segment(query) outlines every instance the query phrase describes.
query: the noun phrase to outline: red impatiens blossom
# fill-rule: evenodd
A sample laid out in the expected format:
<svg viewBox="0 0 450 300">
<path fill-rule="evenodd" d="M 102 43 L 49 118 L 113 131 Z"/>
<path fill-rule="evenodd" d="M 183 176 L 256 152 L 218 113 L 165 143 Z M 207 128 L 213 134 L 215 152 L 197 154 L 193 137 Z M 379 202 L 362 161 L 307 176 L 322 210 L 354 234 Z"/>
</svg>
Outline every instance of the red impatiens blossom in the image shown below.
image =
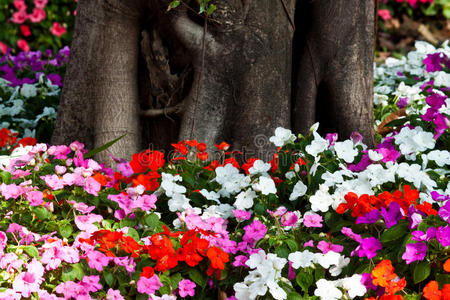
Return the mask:
<svg viewBox="0 0 450 300">
<path fill-rule="evenodd" d="M 221 249 L 215 246 L 208 248 L 207 253 L 206 253 L 211 262 L 211 267 L 218 270 L 223 270 L 225 267 L 225 263 L 229 261 L 229 255 Z"/>
<path fill-rule="evenodd" d="M 432 208 L 432 204 L 428 202 L 425 201 L 421 204 L 417 204 L 416 207 L 419 210 L 425 213 L 429 216 L 431 215 L 435 215 L 435 217 L 438 213 L 438 211 Z"/>
<path fill-rule="evenodd" d="M 5 128 L 1 128 L 3 129 L 0 129 L 0 148 L 2 147 L 14 145 L 15 144 L 17 140 L 16 135 L 17 137 L 17 133 L 12 133 L 9 129 Z"/>
<path fill-rule="evenodd" d="M 146 150 L 139 153 L 133 154 L 130 164 L 131 167 L 135 173 L 145 173 L 149 169 L 156 172 L 159 168 L 163 166 L 165 162 L 164 158 L 164 154 L 162 152 L 149 150 Z"/>
<path fill-rule="evenodd" d="M 23 39 L 19 39 L 18 41 L 17 39 L 17 45 L 22 51 L 26 52 L 30 51 L 30 47 L 27 42 L 27 41 Z"/>
<path fill-rule="evenodd" d="M 200 152 L 205 152 L 207 147 L 206 148 L 206 144 L 204 143 L 199 143 L 197 146 L 197 150 Z"/>
<path fill-rule="evenodd" d="M 227 151 L 229 148 L 230 146 L 231 145 L 225 142 L 221 142 L 219 145 L 215 144 L 215 147 L 219 150 L 223 151 Z"/>
<path fill-rule="evenodd" d="M 158 234 L 156 234 L 152 236 L 151 235 L 150 240 L 152 244 L 145 247 L 148 253 L 152 259 L 157 261 L 157 265 L 155 266 L 155 270 L 163 272 L 172 268 L 176 266 L 178 262 L 175 254 L 175 250 L 173 246 L 173 242 L 166 236 Z"/>
<path fill-rule="evenodd" d="M 139 185 L 143 185 L 146 191 L 155 191 L 159 186 L 158 178 L 162 176 L 158 173 L 154 171 L 151 171 L 146 174 L 139 174 L 136 178 L 132 179 L 132 186 L 134 187 Z"/>
<path fill-rule="evenodd" d="M 141 272 L 140 277 L 142 277 L 151 278 L 154 274 L 154 269 L 152 267 L 148 266 L 144 267 L 143 266 L 142 274 Z"/>
<path fill-rule="evenodd" d="M 220 165 L 219 161 L 215 160 L 211 161 L 209 165 L 204 167 L 204 169 L 211 171 L 214 171 L 217 167 L 221 166 Z"/>
<path fill-rule="evenodd" d="M 61 37 L 65 32 L 66 34 L 66 28 L 57 22 L 53 22 L 53 24 L 50 30 L 50 32 L 55 36 Z"/>
<path fill-rule="evenodd" d="M 188 154 L 188 150 L 184 141 L 182 141 L 175 144 L 171 144 L 174 148 L 175 149 L 175 153 L 180 153 L 182 155 L 186 155 Z"/>
<path fill-rule="evenodd" d="M 443 291 L 439 290 L 439 286 L 437 282 L 433 280 L 434 281 L 430 281 L 423 289 L 423 297 L 429 300 L 440 300 L 442 297 L 442 292 Z"/>
<path fill-rule="evenodd" d="M 31 35 L 31 32 L 29 26 L 25 25 L 21 25 L 20 28 L 20 30 L 23 36 L 27 37 Z"/>
<path fill-rule="evenodd" d="M 204 161 L 206 161 L 208 158 L 208 152 L 198 152 L 196 156 L 199 160 Z"/>
<path fill-rule="evenodd" d="M 245 172 L 248 176 L 249 174 L 249 170 L 253 165 L 255 161 L 260 160 L 257 158 L 249 158 L 242 166 L 242 168 Z"/>
</svg>

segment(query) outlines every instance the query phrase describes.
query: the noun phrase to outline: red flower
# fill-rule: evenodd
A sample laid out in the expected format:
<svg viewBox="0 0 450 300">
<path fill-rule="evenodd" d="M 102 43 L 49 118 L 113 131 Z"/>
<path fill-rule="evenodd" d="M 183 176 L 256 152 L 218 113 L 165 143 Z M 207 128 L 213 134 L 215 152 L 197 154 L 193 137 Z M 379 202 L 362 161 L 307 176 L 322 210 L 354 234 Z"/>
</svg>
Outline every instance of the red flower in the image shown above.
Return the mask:
<svg viewBox="0 0 450 300">
<path fill-rule="evenodd" d="M 0 43 L 0 53 L 2 54 L 6 54 L 8 47 L 5 43 L 1 42 Z"/>
<path fill-rule="evenodd" d="M 196 156 L 197 156 L 198 159 L 202 161 L 206 161 L 208 158 L 208 152 L 198 152 Z"/>
<path fill-rule="evenodd" d="M 17 133 L 12 133 L 9 129 L 5 128 L 1 128 L 3 129 L 0 129 L 0 147 L 11 146 L 15 144 L 17 140 L 16 135 L 17 137 Z"/>
<path fill-rule="evenodd" d="M 139 253 L 141 249 L 141 245 L 140 245 L 130 236 L 123 236 L 122 239 L 120 246 L 122 250 L 123 250 L 128 253 L 130 253 L 132 257 L 139 257 Z"/>
<path fill-rule="evenodd" d="M 191 147 L 196 147 L 199 143 L 195 140 L 188 140 L 184 141 L 184 142 Z"/>
<path fill-rule="evenodd" d="M 429 216 L 430 215 L 437 215 L 438 213 L 439 212 L 432 208 L 432 204 L 429 203 L 425 201 L 421 204 L 416 205 L 416 208 L 425 213 Z"/>
<path fill-rule="evenodd" d="M 253 165 L 255 161 L 260 160 L 257 158 L 249 158 L 242 166 L 242 168 L 248 176 L 249 173 L 249 170 Z"/>
<path fill-rule="evenodd" d="M 20 145 L 25 146 L 29 145 L 32 146 L 36 145 L 37 140 L 35 138 L 31 137 L 27 137 L 23 138 L 18 141 L 16 146 L 14 147 L 18 147 Z"/>
<path fill-rule="evenodd" d="M 53 24 L 50 30 L 50 32 L 55 36 L 61 37 L 65 32 L 66 34 L 66 28 L 62 26 L 62 25 L 57 22 L 53 22 Z"/>
<path fill-rule="evenodd" d="M 132 159 L 130 165 L 135 173 L 144 173 L 149 169 L 153 171 L 157 171 L 161 167 L 163 166 L 165 161 L 164 158 L 164 153 L 157 151 L 146 150 L 139 153 L 133 154 Z"/>
<path fill-rule="evenodd" d="M 162 177 L 159 173 L 152 171 L 146 174 L 139 174 L 136 179 L 132 179 L 133 184 L 131 185 L 134 187 L 139 185 L 143 185 L 146 191 L 155 191 L 160 185 L 156 178 Z"/>
<path fill-rule="evenodd" d="M 204 143 L 199 143 L 197 146 L 197 150 L 200 152 L 205 152 L 207 147 L 206 148 L 206 144 Z"/>
<path fill-rule="evenodd" d="M 208 248 L 207 253 L 206 253 L 211 262 L 211 267 L 215 269 L 223 270 L 225 267 L 224 263 L 228 262 L 229 258 L 228 254 L 221 249 L 215 246 Z"/>
<path fill-rule="evenodd" d="M 17 40 L 17 45 L 21 50 L 26 52 L 30 51 L 30 48 L 26 40 L 22 39 L 18 39 L 20 40 Z"/>
<path fill-rule="evenodd" d="M 225 142 L 221 142 L 219 145 L 215 144 L 215 147 L 219 150 L 223 151 L 227 151 L 229 148 L 230 146 L 231 145 Z"/>
<path fill-rule="evenodd" d="M 21 25 L 20 28 L 20 30 L 23 36 L 27 37 L 31 35 L 31 32 L 29 26 L 25 25 Z"/>
<path fill-rule="evenodd" d="M 140 275 L 140 277 L 142 277 L 151 278 L 154 274 L 154 269 L 152 267 L 148 266 L 144 267 Z"/>
<path fill-rule="evenodd" d="M 442 291 L 439 290 L 439 287 L 437 282 L 435 281 L 430 281 L 423 289 L 423 297 L 429 300 L 440 300 L 442 296 Z"/>
<path fill-rule="evenodd" d="M 176 154 L 178 152 L 182 154 L 183 155 L 187 155 L 188 151 L 188 150 L 184 141 L 182 141 L 180 142 L 175 144 L 171 144 L 175 149 Z"/>
<path fill-rule="evenodd" d="M 232 157 L 230 158 L 225 159 L 224 163 L 221 165 L 224 166 L 231 163 L 234 167 L 239 169 L 240 167 L 236 159 Z"/>
<path fill-rule="evenodd" d="M 216 160 L 212 160 L 214 161 L 211 161 L 209 165 L 204 167 L 204 169 L 211 170 L 209 171 L 214 171 L 219 165 L 220 167 L 220 163 Z"/>
</svg>

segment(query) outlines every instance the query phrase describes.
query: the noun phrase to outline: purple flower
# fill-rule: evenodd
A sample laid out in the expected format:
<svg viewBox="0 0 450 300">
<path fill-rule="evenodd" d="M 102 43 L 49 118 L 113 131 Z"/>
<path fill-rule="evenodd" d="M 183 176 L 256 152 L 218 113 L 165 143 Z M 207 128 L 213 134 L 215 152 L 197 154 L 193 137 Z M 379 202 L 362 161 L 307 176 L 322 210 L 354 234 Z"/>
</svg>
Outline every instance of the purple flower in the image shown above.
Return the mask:
<svg viewBox="0 0 450 300">
<path fill-rule="evenodd" d="M 450 246 L 450 228 L 447 224 L 447 226 L 443 227 L 442 226 L 438 228 L 436 236 L 437 241 L 444 247 Z"/>
<path fill-rule="evenodd" d="M 424 259 L 426 255 L 427 251 L 427 246 L 424 242 L 420 241 L 415 244 L 407 244 L 405 253 L 404 253 L 401 258 L 405 260 L 407 264 L 409 264 L 415 261 L 420 261 Z"/>
<path fill-rule="evenodd" d="M 421 118 L 425 121 L 429 122 L 433 121 L 433 120 L 438 112 L 438 110 L 432 107 L 428 108 L 425 114 L 421 115 Z"/>
<path fill-rule="evenodd" d="M 333 244 L 325 241 L 320 241 L 317 246 L 318 249 L 320 250 L 325 254 L 331 251 L 338 253 L 342 252 L 344 248 L 342 245 Z"/>
<path fill-rule="evenodd" d="M 434 139 L 438 139 L 445 131 L 450 125 L 450 123 L 446 116 L 443 115 L 439 113 L 437 113 L 433 121 L 436 127 L 435 128 L 435 132 L 436 132 L 433 136 Z"/>
<path fill-rule="evenodd" d="M 446 201 L 445 205 L 440 208 L 438 212 L 439 216 L 445 221 L 449 223 L 450 223 L 450 201 Z"/>
<path fill-rule="evenodd" d="M 336 133 L 327 133 L 325 139 L 326 140 L 329 142 L 330 146 L 334 146 L 334 145 L 338 138 L 338 134 Z"/>
<path fill-rule="evenodd" d="M 414 241 L 426 241 L 427 239 L 426 233 L 422 232 L 424 231 L 416 230 L 411 233 L 412 237 L 411 239 Z"/>
<path fill-rule="evenodd" d="M 368 238 L 364 238 L 360 244 L 351 254 L 352 256 L 357 255 L 360 257 L 366 257 L 370 259 L 376 256 L 376 251 L 382 249 L 382 245 L 380 241 L 374 237 L 370 237 Z"/>
<path fill-rule="evenodd" d="M 370 165 L 372 163 L 368 155 L 367 154 L 363 154 L 361 159 L 358 163 L 354 164 L 350 164 L 346 167 L 351 171 L 356 172 L 359 172 L 365 170 L 369 164 Z"/>
<path fill-rule="evenodd" d="M 440 194 L 438 192 L 434 191 L 433 190 L 430 194 L 433 200 L 441 202 L 443 201 L 450 200 L 450 195 Z M 443 206 L 447 206 L 450 202 L 445 202 L 447 203 Z M 450 206 L 447 208 L 450 209 Z"/>
<path fill-rule="evenodd" d="M 358 142 L 362 142 L 363 138 L 363 137 L 359 132 L 355 131 L 356 132 L 352 132 L 350 138 L 353 142 L 355 144 L 360 143 Z"/>
<path fill-rule="evenodd" d="M 425 64 L 427 73 L 428 72 L 432 72 L 441 71 L 443 68 L 442 64 L 444 64 L 448 63 L 448 57 L 443 53 L 434 53 L 432 54 L 428 54 L 426 58 L 424 59 L 423 63 Z"/>
<path fill-rule="evenodd" d="M 347 227 L 343 227 L 341 230 L 342 233 L 346 236 L 358 242 L 359 243 L 361 243 L 363 239 L 362 239 L 361 235 L 355 234 L 352 230 L 352 229 Z"/>
<path fill-rule="evenodd" d="M 426 103 L 430 106 L 436 109 L 438 109 L 442 106 L 445 105 L 445 101 L 447 98 L 448 97 L 435 93 L 434 93 L 426 97 Z"/>
<path fill-rule="evenodd" d="M 396 105 L 397 105 L 398 108 L 405 108 L 407 106 L 408 102 L 408 98 L 406 97 L 400 97 Z"/>
<path fill-rule="evenodd" d="M 414 229 L 418 227 L 418 226 L 422 221 L 422 216 L 418 211 L 417 213 L 414 207 L 415 206 L 410 206 L 409 210 L 408 211 L 408 228 L 410 229 Z"/>
<path fill-rule="evenodd" d="M 391 202 L 387 211 L 383 206 L 381 209 L 381 214 L 383 217 L 385 221 L 386 227 L 389 228 L 397 224 L 398 221 L 403 218 L 402 209 L 401 211 L 400 205 L 396 202 Z"/>
<path fill-rule="evenodd" d="M 380 217 L 380 212 L 376 209 L 374 209 L 372 210 L 364 215 L 365 216 L 358 217 L 356 220 L 356 224 L 372 224 L 376 222 Z"/>
<path fill-rule="evenodd" d="M 252 224 L 248 225 L 243 228 L 245 232 L 245 233 L 243 237 L 243 241 L 244 241 L 253 246 L 255 245 L 257 241 L 264 237 L 267 231 L 267 229 L 265 225 L 258 220 L 253 220 Z"/>
</svg>

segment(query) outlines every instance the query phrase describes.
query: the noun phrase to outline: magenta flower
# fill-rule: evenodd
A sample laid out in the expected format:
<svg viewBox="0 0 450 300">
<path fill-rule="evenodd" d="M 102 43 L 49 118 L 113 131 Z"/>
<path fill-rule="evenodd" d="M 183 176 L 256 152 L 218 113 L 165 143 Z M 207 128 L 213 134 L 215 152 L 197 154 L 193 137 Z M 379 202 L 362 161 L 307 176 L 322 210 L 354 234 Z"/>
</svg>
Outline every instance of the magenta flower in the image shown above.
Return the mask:
<svg viewBox="0 0 450 300">
<path fill-rule="evenodd" d="M 396 105 L 397 105 L 398 108 L 405 108 L 407 106 L 408 102 L 408 98 L 406 97 L 400 97 Z"/>
<path fill-rule="evenodd" d="M 87 252 L 87 259 L 89 267 L 98 271 L 102 271 L 104 267 L 108 265 L 111 258 L 107 256 L 101 252 L 94 250 L 92 251 Z"/>
<path fill-rule="evenodd" d="M 304 243 L 303 245 L 304 249 L 306 247 L 314 247 L 314 242 L 313 240 L 309 240 L 309 241 Z"/>
<path fill-rule="evenodd" d="M 361 235 L 355 234 L 352 230 L 352 229 L 347 227 L 343 227 L 341 230 L 342 233 L 346 236 L 358 242 L 359 243 L 361 243 L 363 239 L 362 239 Z"/>
<path fill-rule="evenodd" d="M 293 212 L 286 212 L 281 218 L 281 224 L 284 226 L 294 226 L 296 223 L 298 219 L 297 215 Z"/>
<path fill-rule="evenodd" d="M 427 55 L 423 62 L 425 64 L 427 73 L 428 72 L 433 72 L 440 71 L 443 69 L 443 65 L 446 64 L 448 65 L 450 63 L 448 57 L 443 53 L 433 53 Z"/>
<path fill-rule="evenodd" d="M 342 245 L 333 244 L 322 240 L 323 241 L 319 241 L 317 248 L 323 252 L 325 254 L 331 251 L 338 253 L 342 252 L 344 248 Z"/>
<path fill-rule="evenodd" d="M 267 229 L 265 225 L 258 220 L 254 220 L 251 224 L 244 227 L 245 235 L 244 233 L 243 240 L 253 246 L 259 240 L 264 237 L 267 231 Z"/>
<path fill-rule="evenodd" d="M 439 243 L 444 247 L 450 246 L 450 228 L 447 224 L 447 226 L 443 227 L 442 226 L 437 229 L 436 238 Z"/>
<path fill-rule="evenodd" d="M 310 228 L 311 227 L 322 227 L 322 223 L 323 219 L 319 214 L 309 214 L 304 216 L 303 223 L 306 227 Z"/>
<path fill-rule="evenodd" d="M 107 291 L 106 300 L 124 300 L 124 298 L 121 294 L 119 290 L 114 290 L 111 288 Z"/>
<path fill-rule="evenodd" d="M 372 210 L 364 215 L 365 216 L 361 216 L 356 219 L 356 224 L 372 224 L 376 222 L 380 217 L 380 212 L 376 209 L 374 209 Z"/>
<path fill-rule="evenodd" d="M 137 289 L 139 293 L 151 295 L 155 293 L 159 288 L 163 286 L 157 275 L 153 275 L 153 276 L 149 278 L 145 277 L 144 276 L 139 279 L 137 283 Z"/>
<path fill-rule="evenodd" d="M 247 265 L 245 263 L 248 259 L 249 258 L 243 255 L 239 255 L 234 258 L 235 259 L 233 263 L 231 264 L 235 267 L 241 267 L 239 266 L 247 267 Z"/>
<path fill-rule="evenodd" d="M 56 146 L 51 146 L 47 151 L 48 154 L 53 155 L 55 159 L 66 159 L 68 154 L 71 152 L 71 149 L 68 147 L 64 145 L 60 145 Z"/>
<path fill-rule="evenodd" d="M 0 256 L 3 255 L 5 247 L 6 247 L 7 243 L 7 238 L 6 234 L 2 231 L 0 231 Z"/>
<path fill-rule="evenodd" d="M 186 279 L 184 279 L 179 282 L 178 287 L 179 291 L 179 295 L 182 297 L 191 296 L 191 297 L 195 295 L 195 290 L 196 284 L 190 280 Z"/>
<path fill-rule="evenodd" d="M 409 264 L 415 261 L 420 261 L 424 259 L 426 255 L 427 251 L 427 245 L 423 242 L 420 241 L 414 244 L 407 244 L 405 253 L 404 253 L 401 258 L 405 260 L 407 264 Z"/>
<path fill-rule="evenodd" d="M 37 276 L 32 273 L 28 272 L 22 272 L 16 276 L 12 285 L 14 290 L 18 293 L 21 293 L 23 297 L 30 297 L 32 293 L 37 292 L 39 289 L 40 283 L 37 277 Z"/>
<path fill-rule="evenodd" d="M 442 219 L 443 220 L 449 223 L 450 223 L 450 201 L 446 201 L 445 205 L 440 208 L 438 212 L 439 215 Z"/>
<path fill-rule="evenodd" d="M 391 202 L 387 210 L 383 207 L 381 209 L 381 214 L 383 217 L 385 221 L 386 227 L 389 228 L 397 224 L 398 221 L 404 217 L 402 211 L 398 202 Z"/>
<path fill-rule="evenodd" d="M 152 194 L 150 195 L 145 194 L 141 196 L 138 196 L 133 205 L 134 208 L 139 208 L 143 211 L 149 211 L 156 208 L 156 206 L 155 204 L 157 200 L 157 198 L 155 194 Z"/>
<path fill-rule="evenodd" d="M 84 276 L 80 283 L 83 287 L 84 286 L 87 292 L 95 292 L 102 289 L 102 285 L 99 283 L 100 279 L 99 275 L 93 275 L 89 276 Z"/>
<path fill-rule="evenodd" d="M 327 133 L 325 139 L 326 140 L 328 141 L 330 146 L 334 146 L 336 141 L 337 141 L 338 137 L 338 133 Z"/>
<path fill-rule="evenodd" d="M 251 216 L 251 213 L 247 211 L 243 210 L 234 210 L 232 211 L 236 219 L 239 221 L 249 220 Z"/>
<path fill-rule="evenodd" d="M 376 251 L 382 249 L 382 245 L 380 241 L 374 237 L 370 237 L 368 238 L 364 238 L 360 244 L 351 254 L 352 256 L 357 255 L 360 257 L 366 257 L 370 259 L 376 256 Z"/>
</svg>

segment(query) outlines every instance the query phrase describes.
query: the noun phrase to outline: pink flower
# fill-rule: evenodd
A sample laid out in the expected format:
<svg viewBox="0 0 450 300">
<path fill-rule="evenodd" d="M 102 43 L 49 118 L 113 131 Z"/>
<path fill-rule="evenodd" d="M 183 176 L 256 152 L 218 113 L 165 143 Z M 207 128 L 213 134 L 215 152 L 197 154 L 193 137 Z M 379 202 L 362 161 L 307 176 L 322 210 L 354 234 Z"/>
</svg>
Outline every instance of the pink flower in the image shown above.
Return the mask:
<svg viewBox="0 0 450 300">
<path fill-rule="evenodd" d="M 15 277 L 13 284 L 13 288 L 16 292 L 21 293 L 23 297 L 30 297 L 32 292 L 36 292 L 39 290 L 40 282 L 39 284 L 38 279 L 33 273 L 27 272 L 22 272 Z"/>
<path fill-rule="evenodd" d="M 84 276 L 80 283 L 83 287 L 84 286 L 88 293 L 89 292 L 95 292 L 102 289 L 102 285 L 99 283 L 100 277 L 97 275 L 92 275 L 90 276 Z"/>
<path fill-rule="evenodd" d="M 43 9 L 44 9 L 48 1 L 49 0 L 34 0 L 34 4 L 36 8 Z"/>
<path fill-rule="evenodd" d="M 64 166 L 58 165 L 56 166 L 55 167 L 55 172 L 59 175 L 60 175 L 64 174 L 67 170 L 68 169 Z"/>
<path fill-rule="evenodd" d="M 101 188 L 101 184 L 98 181 L 91 177 L 88 177 L 85 181 L 84 188 L 86 192 L 95 196 L 98 196 L 98 190 L 99 192 Z"/>
<path fill-rule="evenodd" d="M 148 278 L 143 276 L 138 280 L 137 285 L 137 289 L 139 293 L 151 295 L 155 293 L 159 288 L 163 286 L 157 275 L 153 275 L 152 277 Z"/>
<path fill-rule="evenodd" d="M 107 256 L 101 252 L 94 250 L 92 251 L 87 252 L 88 264 L 90 268 L 95 269 L 100 272 L 104 269 L 102 268 L 108 265 L 111 258 Z"/>
<path fill-rule="evenodd" d="M 124 298 L 121 294 L 119 290 L 114 290 L 111 288 L 107 291 L 106 300 L 124 300 Z"/>
<path fill-rule="evenodd" d="M 59 37 L 66 33 L 66 28 L 62 26 L 57 22 L 53 22 L 53 25 L 51 29 L 50 28 L 50 32 L 54 35 Z"/>
<path fill-rule="evenodd" d="M 76 283 L 72 281 L 69 281 L 61 283 L 55 288 L 55 292 L 64 295 L 65 299 L 75 298 L 76 299 L 80 299 L 82 298 L 78 296 L 84 296 L 89 295 L 87 291 L 83 285 L 81 284 Z"/>
<path fill-rule="evenodd" d="M 317 214 L 309 214 L 304 216 L 303 224 L 307 227 L 322 227 L 322 225 L 321 223 L 323 220 L 322 216 L 321 216 Z"/>
<path fill-rule="evenodd" d="M 191 296 L 191 297 L 195 295 L 195 290 L 196 284 L 190 280 L 186 279 L 184 279 L 180 281 L 178 285 L 179 291 L 179 295 L 182 297 Z"/>
<path fill-rule="evenodd" d="M 7 185 L 3 183 L 0 186 L 0 190 L 3 197 L 5 197 L 6 200 L 11 199 L 15 199 L 22 195 L 25 192 L 23 188 L 14 184 L 9 184 Z"/>
<path fill-rule="evenodd" d="M 6 246 L 7 242 L 7 238 L 6 234 L 2 231 L 0 231 L 0 255 L 3 255 L 4 252 L 3 252 Z"/>
<path fill-rule="evenodd" d="M 29 18 L 31 22 L 36 23 L 37 23 L 45 19 L 46 18 L 46 14 L 44 10 L 39 8 L 34 8 L 32 12 L 32 14 L 28 15 L 28 19 Z"/>
<path fill-rule="evenodd" d="M 29 201 L 30 206 L 38 206 L 43 204 L 44 203 L 43 198 L 43 193 L 40 191 L 30 191 L 25 194 L 25 198 Z"/>
<path fill-rule="evenodd" d="M 68 201 L 68 203 L 72 205 L 75 209 L 83 214 L 87 214 L 91 212 L 91 211 L 95 209 L 95 206 L 89 206 L 87 205 L 83 202 L 77 202 L 73 200 Z"/>
<path fill-rule="evenodd" d="M 104 218 L 100 215 L 94 214 L 89 214 L 87 215 L 76 216 L 75 219 L 75 223 L 79 229 L 90 233 L 97 231 L 99 229 L 93 223 L 97 222 L 100 223 L 103 219 Z"/>
<path fill-rule="evenodd" d="M 234 210 L 232 211 L 237 220 L 240 221 L 249 220 L 251 216 L 251 213 L 244 210 Z"/>
<path fill-rule="evenodd" d="M 49 155 L 53 155 L 55 159 L 66 159 L 68 154 L 71 152 L 71 149 L 68 147 L 64 145 L 58 145 L 56 146 L 51 146 L 47 151 L 47 152 Z"/>
<path fill-rule="evenodd" d="M 57 175 L 53 174 L 49 174 L 47 175 L 39 177 L 44 180 L 47 185 L 48 186 L 53 190 L 58 190 L 64 188 L 64 184 L 62 180 Z"/>
<path fill-rule="evenodd" d="M 21 24 L 26 21 L 27 17 L 27 14 L 25 10 L 23 10 L 13 13 L 12 19 L 11 20 L 12 22 L 17 24 Z"/>
<path fill-rule="evenodd" d="M 17 9 L 19 11 L 23 11 L 27 9 L 27 6 L 24 0 L 14 0 L 13 4 Z"/>
<path fill-rule="evenodd" d="M 304 243 L 303 245 L 304 249 L 306 247 L 314 247 L 314 242 L 313 240 L 309 240 L 309 241 Z"/>
<path fill-rule="evenodd" d="M 338 253 L 342 252 L 343 250 L 343 246 L 339 245 L 337 245 L 324 241 L 320 241 L 317 246 L 317 248 L 323 252 L 325 254 L 331 251 Z"/>
<path fill-rule="evenodd" d="M 2 54 L 6 54 L 7 52 L 8 47 L 5 43 L 1 42 L 0 43 L 0 53 Z"/>
<path fill-rule="evenodd" d="M 293 212 L 286 212 L 281 218 L 281 224 L 284 226 L 294 226 L 298 219 L 297 215 Z"/>
<path fill-rule="evenodd" d="M 141 196 L 138 196 L 133 205 L 134 208 L 139 208 L 143 211 L 148 211 L 152 209 L 156 208 L 155 204 L 157 200 L 156 194 L 155 196 L 154 194 L 150 195 L 145 194 Z"/>
<path fill-rule="evenodd" d="M 0 292 L 0 299 L 17 300 L 22 299 L 21 294 L 16 293 L 13 289 L 7 289 L 6 291 L 2 292 Z"/>
<path fill-rule="evenodd" d="M 389 10 L 387 9 L 382 9 L 378 10 L 378 15 L 385 21 L 390 20 L 392 17 Z"/>
</svg>

